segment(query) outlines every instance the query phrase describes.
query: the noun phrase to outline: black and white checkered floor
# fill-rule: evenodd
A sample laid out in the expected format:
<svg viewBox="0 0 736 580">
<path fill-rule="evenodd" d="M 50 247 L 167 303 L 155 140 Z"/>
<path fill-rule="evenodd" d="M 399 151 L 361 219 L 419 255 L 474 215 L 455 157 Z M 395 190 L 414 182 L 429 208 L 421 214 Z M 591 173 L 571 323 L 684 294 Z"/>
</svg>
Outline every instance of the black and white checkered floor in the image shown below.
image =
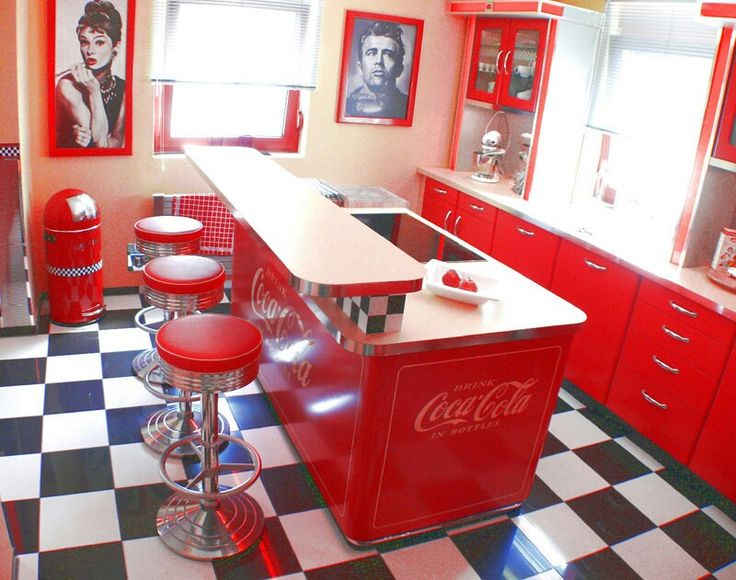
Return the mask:
<svg viewBox="0 0 736 580">
<path fill-rule="evenodd" d="M 0 498 L 18 557 L 19 579 L 208 578 L 409 579 L 534 578 L 548 580 L 564 578 L 736 579 L 736 507 L 569 384 L 561 393 L 531 494 L 519 514 L 364 550 L 353 549 L 343 540 L 324 503 L 256 383 L 227 395 L 220 406 L 236 434 L 240 433 L 262 452 L 266 469 L 252 491 L 267 516 L 265 532 L 259 544 L 245 554 L 211 563 L 190 561 L 169 552 L 156 536 L 155 513 L 170 492 L 159 480 L 156 457 L 140 442 L 139 423 L 159 404 L 130 373 L 132 356 L 150 345 L 150 337 L 133 326 L 132 316 L 142 304 L 138 293 L 107 295 L 108 314 L 97 324 L 71 329 L 50 325 L 47 334 L 0 338 Z M 185 478 L 193 466 L 173 459 L 169 471 Z M 228 312 L 225 302 L 214 310 Z"/>
</svg>

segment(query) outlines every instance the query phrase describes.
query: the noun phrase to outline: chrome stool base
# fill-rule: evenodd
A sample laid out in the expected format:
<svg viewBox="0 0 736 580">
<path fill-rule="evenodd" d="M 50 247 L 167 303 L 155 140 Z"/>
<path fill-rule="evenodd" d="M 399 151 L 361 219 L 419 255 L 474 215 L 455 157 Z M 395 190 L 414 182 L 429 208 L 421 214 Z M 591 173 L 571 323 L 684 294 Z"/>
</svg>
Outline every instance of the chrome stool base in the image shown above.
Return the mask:
<svg viewBox="0 0 736 580">
<path fill-rule="evenodd" d="M 265 519 L 261 507 L 248 493 L 241 493 L 219 499 L 217 507 L 203 508 L 200 501 L 188 498 L 176 493 L 172 494 L 159 509 L 156 523 L 159 536 L 168 548 L 185 557 L 197 560 L 209 560 L 227 557 L 244 551 L 259 541 L 264 525 Z M 220 491 L 226 491 L 228 487 L 220 486 Z"/>
<path fill-rule="evenodd" d="M 132 362 L 132 370 L 138 378 L 142 380 L 149 368 L 158 362 L 157 354 L 155 349 L 151 348 L 140 352 L 134 358 Z M 152 383 L 160 384 L 164 381 L 160 370 L 158 369 L 153 372 L 150 379 Z"/>
<path fill-rule="evenodd" d="M 182 412 L 180 404 L 169 404 L 150 415 L 141 428 L 141 434 L 146 445 L 157 453 L 162 454 L 167 447 L 192 435 L 200 434 L 201 416 L 201 409 L 199 405 L 192 405 L 192 413 Z M 184 457 L 199 456 L 199 452 L 194 442 L 177 447 L 171 456 L 179 458 Z M 229 435 L 231 431 L 229 422 L 222 414 L 218 414 L 218 432 L 225 435 Z M 221 448 L 228 442 L 224 439 L 219 442 Z"/>
</svg>

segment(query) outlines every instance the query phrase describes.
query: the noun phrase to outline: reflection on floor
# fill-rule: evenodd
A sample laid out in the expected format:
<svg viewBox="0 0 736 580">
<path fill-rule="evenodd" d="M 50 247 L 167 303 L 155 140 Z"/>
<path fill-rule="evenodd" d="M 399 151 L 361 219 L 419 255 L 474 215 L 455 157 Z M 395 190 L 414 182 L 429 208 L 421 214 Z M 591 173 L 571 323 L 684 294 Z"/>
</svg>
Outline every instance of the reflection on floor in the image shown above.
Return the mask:
<svg viewBox="0 0 736 580">
<path fill-rule="evenodd" d="M 569 384 L 561 393 L 531 494 L 520 513 L 365 550 L 352 549 L 344 540 L 257 383 L 229 394 L 220 404 L 233 429 L 262 451 L 266 469 L 252 491 L 268 518 L 261 543 L 247 553 L 212 563 L 189 561 L 168 551 L 156 536 L 155 513 L 170 491 L 159 480 L 156 457 L 140 443 L 139 422 L 159 404 L 131 375 L 130 363 L 136 352 L 150 345 L 150 337 L 133 326 L 132 318 L 141 303 L 138 293 L 106 296 L 109 312 L 98 324 L 72 329 L 51 325 L 46 334 L 0 339 L 0 498 L 18 557 L 19 578 L 191 578 L 372 578 L 424 579 L 517 578 L 629 578 L 664 579 L 705 577 L 736 579 L 736 508 Z M 169 472 L 184 478 L 193 466 L 173 459 Z M 228 312 L 225 302 L 214 310 Z"/>
</svg>

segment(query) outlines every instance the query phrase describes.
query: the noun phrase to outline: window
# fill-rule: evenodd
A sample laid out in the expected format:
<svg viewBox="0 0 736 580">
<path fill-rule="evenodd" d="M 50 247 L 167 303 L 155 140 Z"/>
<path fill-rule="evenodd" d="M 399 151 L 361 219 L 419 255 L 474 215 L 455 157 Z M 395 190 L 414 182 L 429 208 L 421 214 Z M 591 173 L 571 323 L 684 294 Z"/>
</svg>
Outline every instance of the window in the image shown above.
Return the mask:
<svg viewBox="0 0 736 580">
<path fill-rule="evenodd" d="M 264 151 L 292 152 L 298 150 L 302 117 L 299 106 L 303 90 L 315 89 L 321 12 L 320 0 L 156 0 L 154 31 L 154 64 L 152 78 L 155 84 L 155 152 L 178 152 L 188 143 L 233 144 L 251 145 Z"/>
<path fill-rule="evenodd" d="M 589 110 L 588 128 L 583 143 L 574 196 L 576 202 L 600 202 L 625 219 L 628 233 L 637 228 L 671 243 L 687 192 L 702 124 L 718 34 L 717 29 L 697 21 L 698 3 L 686 0 L 609 0 L 598 45 Z"/>
</svg>

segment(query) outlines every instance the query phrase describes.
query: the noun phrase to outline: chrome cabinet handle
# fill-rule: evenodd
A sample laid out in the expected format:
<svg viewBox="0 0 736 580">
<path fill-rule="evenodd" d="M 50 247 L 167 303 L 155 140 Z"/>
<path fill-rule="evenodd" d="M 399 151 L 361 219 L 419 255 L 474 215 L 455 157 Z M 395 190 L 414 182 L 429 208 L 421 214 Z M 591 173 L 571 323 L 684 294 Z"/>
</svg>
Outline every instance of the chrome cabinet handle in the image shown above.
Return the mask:
<svg viewBox="0 0 736 580">
<path fill-rule="evenodd" d="M 448 211 L 444 219 L 443 225 L 443 229 L 448 230 L 448 221 L 452 213 L 452 210 L 448 210 Z"/>
<path fill-rule="evenodd" d="M 509 75 L 508 68 L 507 69 L 508 60 L 511 54 L 511 50 L 510 52 L 509 50 L 504 58 L 504 62 L 503 66 L 504 74 Z"/>
<path fill-rule="evenodd" d="M 646 391 L 642 388 L 641 393 L 644 399 L 649 403 L 663 410 L 667 410 L 668 406 L 667 404 L 658 401 L 646 393 Z"/>
<path fill-rule="evenodd" d="M 458 227 L 462 217 L 461 215 L 458 215 L 455 221 L 453 228 L 453 234 L 458 235 Z"/>
<path fill-rule="evenodd" d="M 664 325 L 662 325 L 662 329 L 665 334 L 671 338 L 675 340 L 686 344 L 690 342 L 690 338 L 681 335 L 670 329 Z"/>
<path fill-rule="evenodd" d="M 441 195 L 447 195 L 448 191 L 446 190 L 435 187 L 433 187 L 433 190 L 437 193 Z"/>
<path fill-rule="evenodd" d="M 485 207 L 476 205 L 472 203 L 469 203 L 470 208 L 474 210 L 474 211 L 483 212 L 484 212 L 486 208 Z"/>
<path fill-rule="evenodd" d="M 668 372 L 676 375 L 680 373 L 680 370 L 667 364 L 662 361 L 654 354 L 652 357 L 653 360 L 659 367 Z"/>
<path fill-rule="evenodd" d="M 599 265 L 589 260 L 584 258 L 584 261 L 586 265 L 595 270 L 600 271 L 607 271 L 607 267 Z"/>
<path fill-rule="evenodd" d="M 687 309 L 670 300 L 669 303 L 672 308 L 679 313 L 686 315 L 693 318 L 695 318 L 699 315 L 695 312 Z"/>
<path fill-rule="evenodd" d="M 499 66 L 501 57 L 504 51 L 500 50 L 498 52 L 495 65 L 496 71 L 499 71 Z"/>
<path fill-rule="evenodd" d="M 519 233 L 525 236 L 529 237 L 533 237 L 536 235 L 535 232 L 528 230 L 525 229 L 517 226 L 516 228 Z"/>
</svg>

